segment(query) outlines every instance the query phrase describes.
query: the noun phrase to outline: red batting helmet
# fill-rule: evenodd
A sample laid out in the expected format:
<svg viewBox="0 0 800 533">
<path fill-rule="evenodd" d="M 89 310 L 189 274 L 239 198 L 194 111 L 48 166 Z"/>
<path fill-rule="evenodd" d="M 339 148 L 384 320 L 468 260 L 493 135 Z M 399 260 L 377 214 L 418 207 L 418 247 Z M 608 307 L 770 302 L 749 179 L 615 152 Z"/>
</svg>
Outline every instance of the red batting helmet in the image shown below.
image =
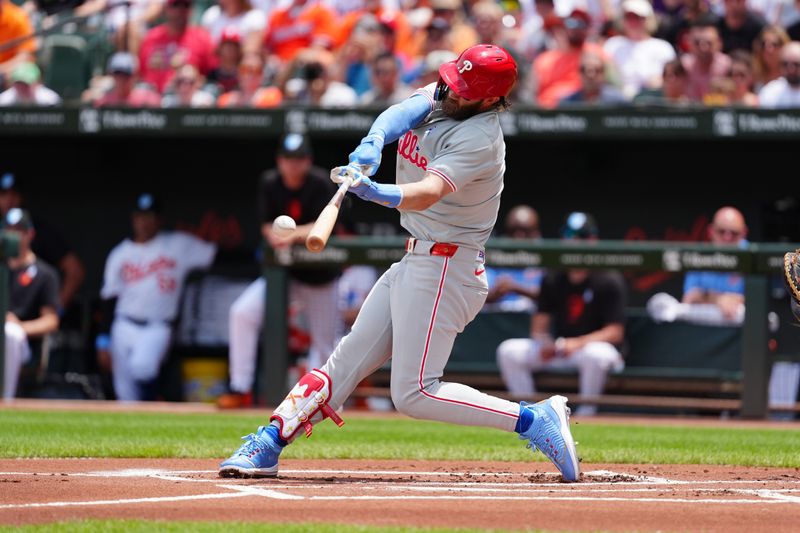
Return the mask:
<svg viewBox="0 0 800 533">
<path fill-rule="evenodd" d="M 460 97 L 472 100 L 476 100 L 493 97 L 504 97 L 508 95 L 517 79 L 517 67 L 515 61 L 507 51 L 500 47 L 489 44 L 478 44 L 464 50 L 456 60 L 442 64 L 439 69 L 440 79 Z"/>
</svg>

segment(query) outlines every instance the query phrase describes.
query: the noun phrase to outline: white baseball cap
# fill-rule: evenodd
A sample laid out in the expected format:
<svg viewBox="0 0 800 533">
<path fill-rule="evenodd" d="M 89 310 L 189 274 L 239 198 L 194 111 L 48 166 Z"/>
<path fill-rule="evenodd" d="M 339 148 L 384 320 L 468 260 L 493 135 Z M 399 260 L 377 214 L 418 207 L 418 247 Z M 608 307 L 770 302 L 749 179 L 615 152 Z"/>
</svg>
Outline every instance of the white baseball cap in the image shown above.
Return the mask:
<svg viewBox="0 0 800 533">
<path fill-rule="evenodd" d="M 647 0 L 624 0 L 621 6 L 623 13 L 633 13 L 641 17 L 648 18 L 654 15 L 654 12 L 651 3 Z"/>
</svg>

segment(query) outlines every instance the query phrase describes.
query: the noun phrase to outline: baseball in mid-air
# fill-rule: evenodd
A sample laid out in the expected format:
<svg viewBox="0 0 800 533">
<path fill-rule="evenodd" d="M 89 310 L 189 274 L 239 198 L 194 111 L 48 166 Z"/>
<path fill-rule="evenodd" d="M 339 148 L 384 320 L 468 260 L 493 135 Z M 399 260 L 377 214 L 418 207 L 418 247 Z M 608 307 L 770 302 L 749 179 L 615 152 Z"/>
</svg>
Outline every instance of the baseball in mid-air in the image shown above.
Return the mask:
<svg viewBox="0 0 800 533">
<path fill-rule="evenodd" d="M 291 237 L 296 229 L 296 223 L 292 218 L 286 215 L 279 216 L 273 221 L 272 230 L 278 237 L 285 238 Z"/>
</svg>

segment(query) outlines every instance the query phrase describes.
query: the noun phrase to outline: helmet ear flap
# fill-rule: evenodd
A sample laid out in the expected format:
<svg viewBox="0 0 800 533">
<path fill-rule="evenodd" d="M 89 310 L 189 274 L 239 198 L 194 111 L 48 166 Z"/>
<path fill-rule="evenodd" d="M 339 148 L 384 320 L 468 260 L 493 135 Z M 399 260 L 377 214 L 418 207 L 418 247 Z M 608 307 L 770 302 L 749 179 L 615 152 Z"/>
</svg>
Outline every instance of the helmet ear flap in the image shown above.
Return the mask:
<svg viewBox="0 0 800 533">
<path fill-rule="evenodd" d="M 450 89 L 441 76 L 440 75 L 434 94 L 434 100 L 440 102 L 446 99 L 448 93 Z"/>
</svg>

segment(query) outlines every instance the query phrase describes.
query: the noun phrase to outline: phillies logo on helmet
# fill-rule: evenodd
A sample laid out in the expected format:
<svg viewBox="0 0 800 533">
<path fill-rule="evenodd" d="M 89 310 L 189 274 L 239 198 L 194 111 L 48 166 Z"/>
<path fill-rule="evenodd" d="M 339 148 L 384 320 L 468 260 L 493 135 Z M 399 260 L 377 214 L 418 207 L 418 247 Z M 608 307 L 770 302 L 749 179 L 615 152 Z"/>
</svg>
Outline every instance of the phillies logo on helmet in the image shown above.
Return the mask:
<svg viewBox="0 0 800 533">
<path fill-rule="evenodd" d="M 470 100 L 477 100 L 495 97 L 507 97 L 517 80 L 517 68 L 516 63 L 509 53 L 503 48 L 489 44 L 479 44 L 466 49 L 461 54 L 457 60 L 441 64 L 439 71 L 441 81 L 445 84 L 458 96 Z"/>
</svg>

